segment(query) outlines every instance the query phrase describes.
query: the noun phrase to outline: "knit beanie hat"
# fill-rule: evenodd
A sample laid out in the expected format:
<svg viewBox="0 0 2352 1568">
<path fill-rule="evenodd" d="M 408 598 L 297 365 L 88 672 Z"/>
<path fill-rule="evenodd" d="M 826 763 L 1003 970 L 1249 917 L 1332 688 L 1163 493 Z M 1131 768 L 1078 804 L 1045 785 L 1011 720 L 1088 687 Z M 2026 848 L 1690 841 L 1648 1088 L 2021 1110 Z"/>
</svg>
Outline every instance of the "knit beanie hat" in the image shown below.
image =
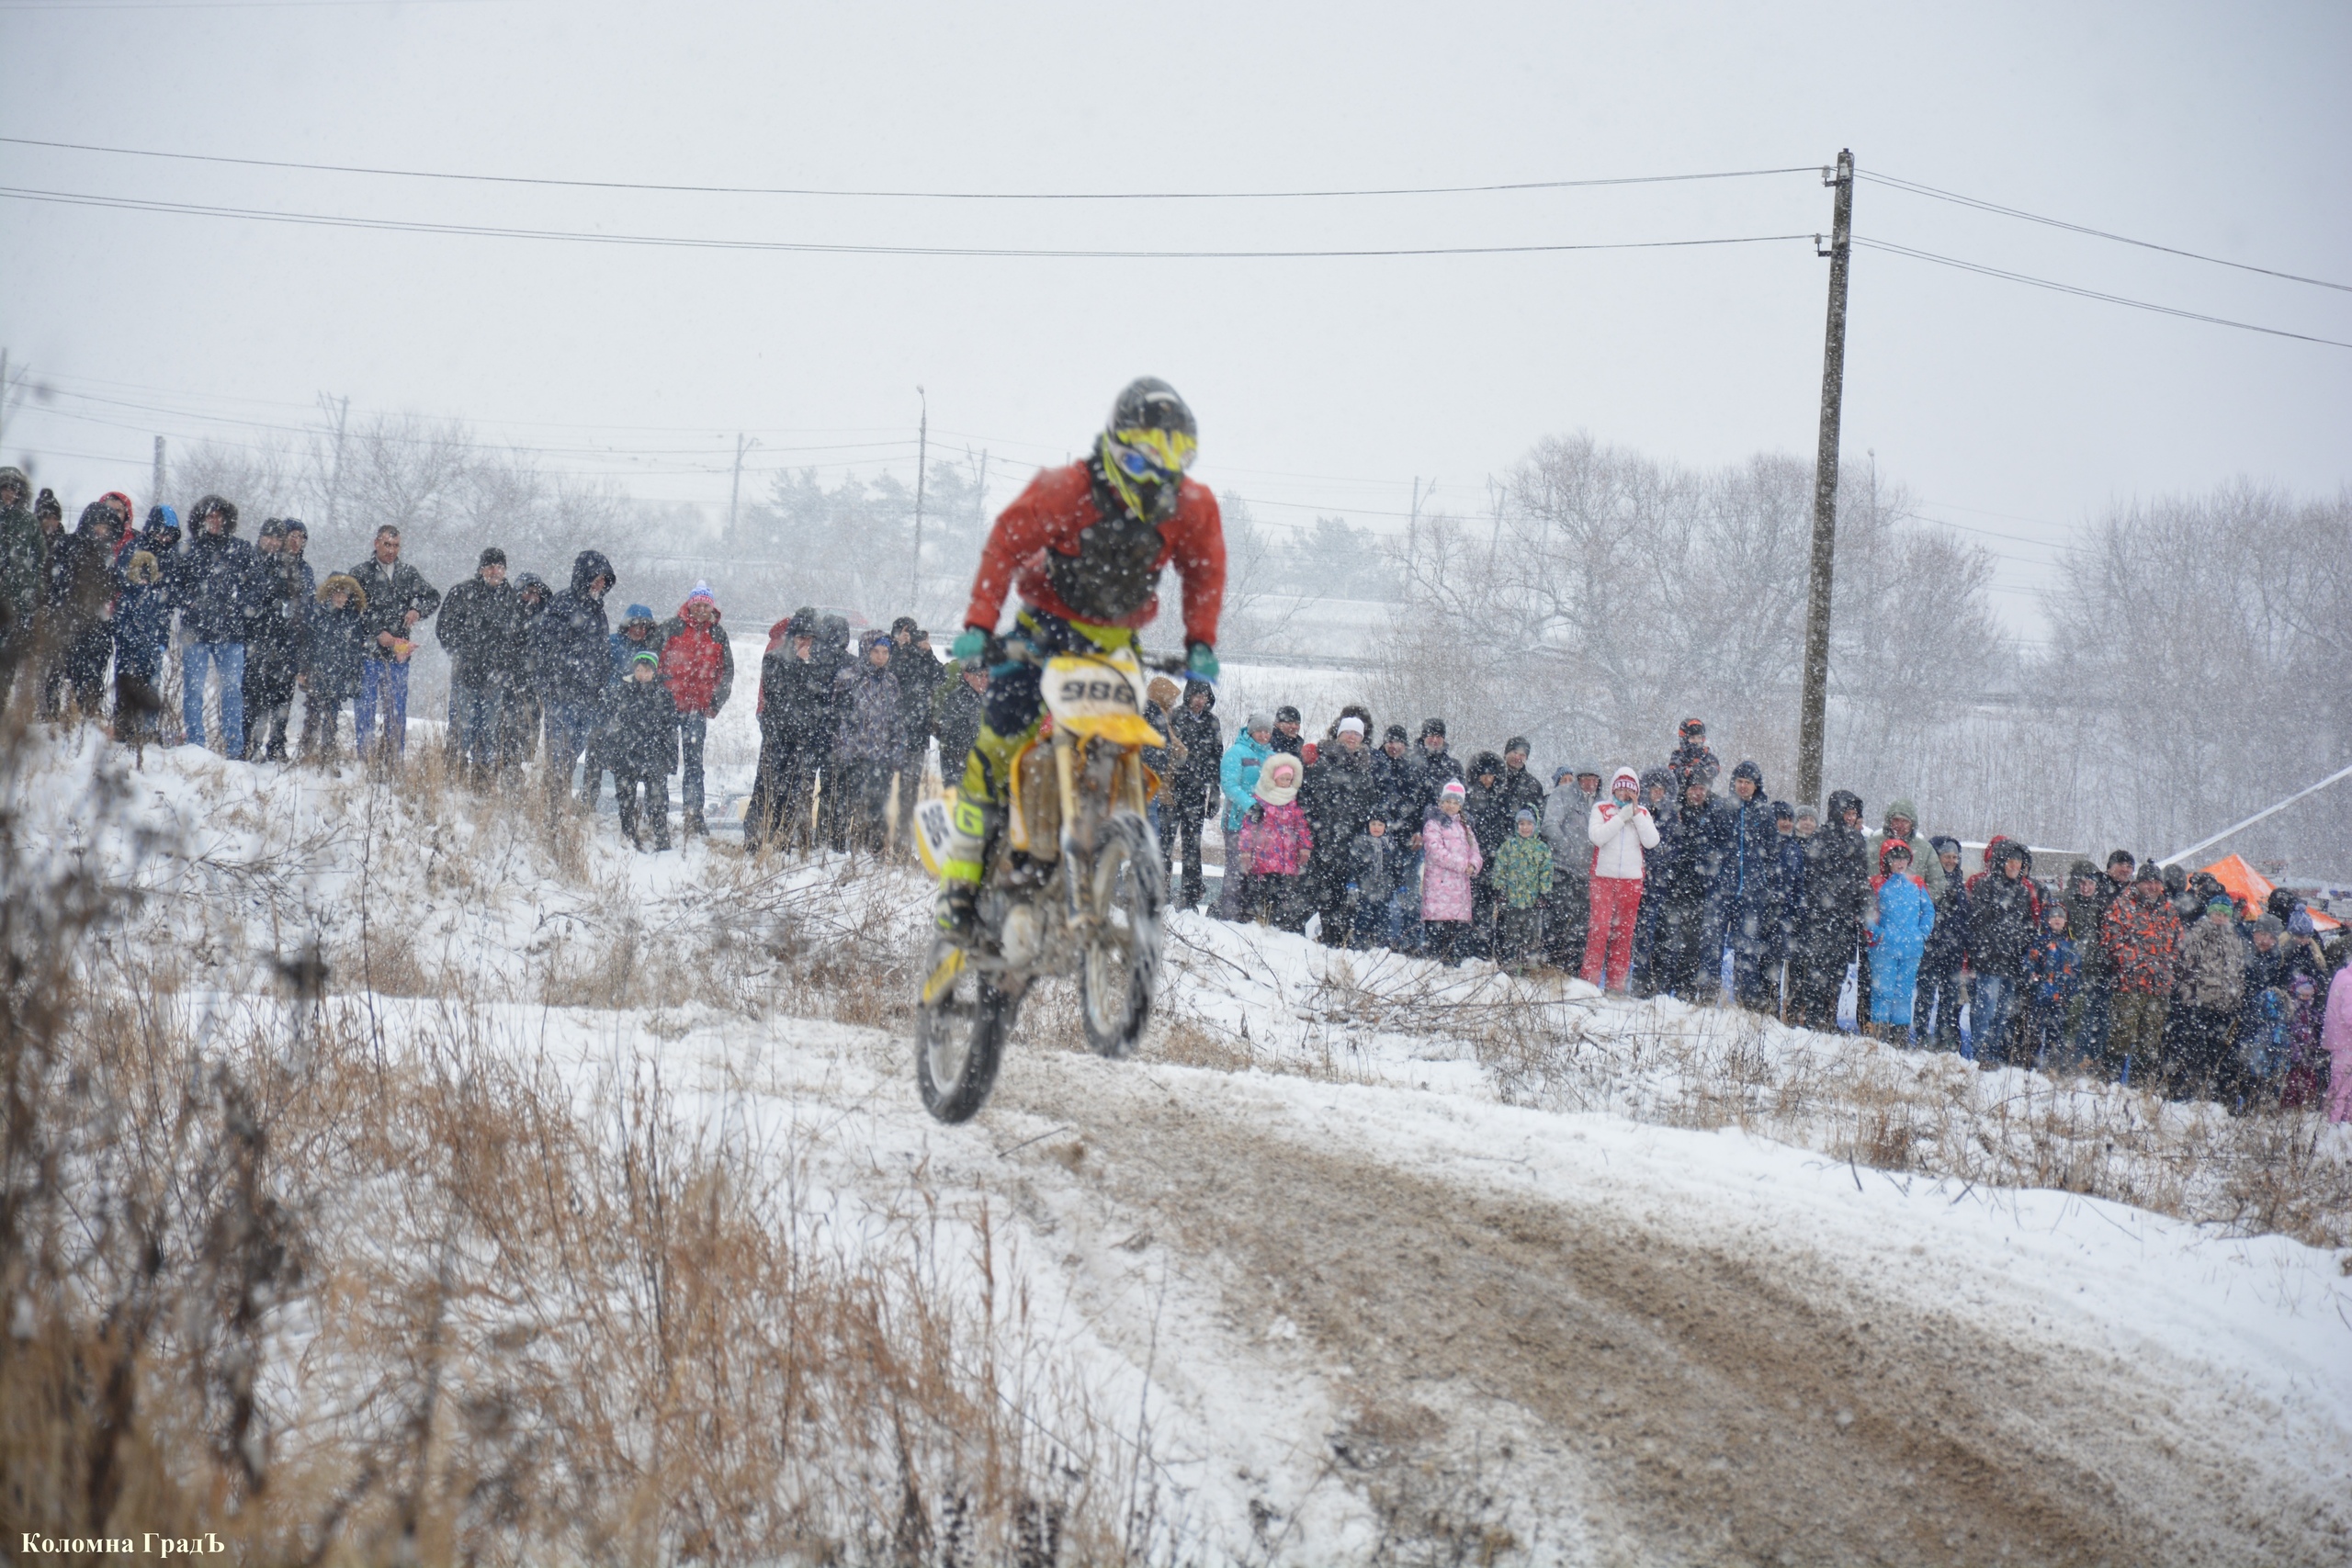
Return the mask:
<svg viewBox="0 0 2352 1568">
<path fill-rule="evenodd" d="M 1274 715 L 1275 722 L 1280 723 L 1284 722 L 1296 723 L 1301 721 L 1300 710 L 1294 705 L 1284 705 L 1277 708 Z"/>
<path fill-rule="evenodd" d="M 1353 733 L 1360 736 L 1364 735 L 1365 729 L 1363 722 L 1359 718 L 1351 715 L 1340 719 L 1338 723 L 1335 733 Z"/>
<path fill-rule="evenodd" d="M 1523 807 L 1519 808 L 1515 815 L 1517 822 L 1529 825 L 1534 825 L 1537 819 L 1533 811 L 1530 808 Z"/>
<path fill-rule="evenodd" d="M 1408 732 L 1404 726 L 1393 723 L 1386 727 L 1384 737 L 1384 745 L 1388 740 L 1402 741 L 1409 741 Z"/>
<path fill-rule="evenodd" d="M 1274 721 L 1271 716 L 1262 710 L 1252 710 L 1248 714 L 1245 728 L 1249 731 L 1272 728 Z"/>
<path fill-rule="evenodd" d="M 632 658 L 632 665 L 650 665 L 658 668 L 659 662 L 659 656 L 650 649 L 638 652 Z"/>
<path fill-rule="evenodd" d="M 1466 788 L 1460 780 L 1450 780 L 1444 784 L 1440 792 L 1441 797 L 1460 801 L 1466 798 Z"/>
<path fill-rule="evenodd" d="M 1443 739 L 1447 733 L 1444 720 L 1440 717 L 1432 717 L 1426 720 L 1421 728 L 1420 736 L 1424 739 L 1433 735 Z"/>
<path fill-rule="evenodd" d="M 1513 736 L 1507 740 L 1503 748 L 1503 753 L 1507 757 L 1513 752 L 1526 753 L 1532 750 L 1531 743 L 1525 736 Z"/>
</svg>

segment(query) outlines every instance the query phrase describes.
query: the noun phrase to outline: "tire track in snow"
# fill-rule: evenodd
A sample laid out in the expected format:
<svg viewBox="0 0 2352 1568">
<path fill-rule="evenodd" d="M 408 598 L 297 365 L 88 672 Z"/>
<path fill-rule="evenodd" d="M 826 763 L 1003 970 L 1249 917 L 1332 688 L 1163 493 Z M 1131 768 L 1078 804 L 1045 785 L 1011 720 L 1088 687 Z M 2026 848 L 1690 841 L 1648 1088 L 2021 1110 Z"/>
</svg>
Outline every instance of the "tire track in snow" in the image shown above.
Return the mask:
<svg viewBox="0 0 2352 1568">
<path fill-rule="evenodd" d="M 1400 1529 L 1440 1471 L 1508 1494 L 1507 1516 L 1605 1562 L 2152 1562 L 2328 1561 L 2338 1542 L 2234 1465 L 2225 1443 L 2199 1443 L 2152 1385 L 2012 1337 L 1864 1288 L 1827 1258 L 1668 1233 L 1669 1214 L 1639 1218 L 1601 1202 L 1458 1181 L 1308 1124 L 1294 1101 L 1225 1075 L 1115 1066 L 1054 1052 L 1023 1052 L 998 1092 L 1003 1104 L 1073 1126 L 1086 1141 L 1106 1225 L 1148 1226 L 1163 1245 L 1209 1265 L 1242 1321 L 1295 1324 L 1302 1354 L 1335 1374 L 1334 1404 L 1356 1416 L 1328 1438 L 1353 1485 L 1389 1500 Z"/>
</svg>

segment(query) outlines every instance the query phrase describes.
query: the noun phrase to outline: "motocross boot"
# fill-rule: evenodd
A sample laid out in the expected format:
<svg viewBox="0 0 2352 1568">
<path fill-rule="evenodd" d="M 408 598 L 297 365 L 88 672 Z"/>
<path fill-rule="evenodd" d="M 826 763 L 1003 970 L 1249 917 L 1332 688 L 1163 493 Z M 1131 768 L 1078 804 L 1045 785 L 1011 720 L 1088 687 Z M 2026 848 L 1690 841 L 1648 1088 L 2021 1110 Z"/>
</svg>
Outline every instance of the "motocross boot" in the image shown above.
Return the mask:
<svg viewBox="0 0 2352 1568">
<path fill-rule="evenodd" d="M 951 878 L 944 878 L 935 901 L 935 923 L 941 933 L 958 946 L 970 947 L 977 936 L 977 901 L 979 885 Z"/>
</svg>

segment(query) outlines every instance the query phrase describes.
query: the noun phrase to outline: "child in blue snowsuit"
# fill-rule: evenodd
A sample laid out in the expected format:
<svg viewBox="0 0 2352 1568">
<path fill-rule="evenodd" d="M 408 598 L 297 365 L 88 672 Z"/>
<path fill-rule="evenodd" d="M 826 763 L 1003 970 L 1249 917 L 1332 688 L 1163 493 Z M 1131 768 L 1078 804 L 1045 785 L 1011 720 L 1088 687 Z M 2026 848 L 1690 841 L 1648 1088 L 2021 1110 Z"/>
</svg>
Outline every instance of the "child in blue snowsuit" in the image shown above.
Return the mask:
<svg viewBox="0 0 2352 1568">
<path fill-rule="evenodd" d="M 2027 1039 L 2036 1067 L 2059 1071 L 2076 1064 L 2069 1041 L 2080 989 L 2078 953 L 2067 931 L 2067 908 L 2062 900 L 2052 900 L 2045 913 L 2044 929 L 2028 950 L 2025 961 L 2024 988 L 2028 1003 Z"/>
<path fill-rule="evenodd" d="M 1871 990 L 1871 1033 L 1883 1037 L 1899 1029 L 1907 1035 L 1913 1023 L 1913 1001 L 1919 963 L 1935 921 L 1934 903 L 1922 880 L 1911 873 L 1912 855 L 1908 844 L 1891 838 L 1881 847 L 1881 874 L 1872 879 L 1874 897 L 1865 921 L 1870 932 L 1872 985 Z"/>
</svg>

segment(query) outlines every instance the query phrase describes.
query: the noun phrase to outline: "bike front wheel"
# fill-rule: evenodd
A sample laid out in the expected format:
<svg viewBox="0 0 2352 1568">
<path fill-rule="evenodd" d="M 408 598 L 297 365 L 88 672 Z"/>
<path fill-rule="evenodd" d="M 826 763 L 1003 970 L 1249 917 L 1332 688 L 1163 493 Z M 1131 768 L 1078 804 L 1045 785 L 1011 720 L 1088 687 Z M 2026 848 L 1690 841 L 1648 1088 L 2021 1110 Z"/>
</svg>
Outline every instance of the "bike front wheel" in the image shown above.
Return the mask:
<svg viewBox="0 0 2352 1568">
<path fill-rule="evenodd" d="M 1124 810 L 1109 818 L 1098 833 L 1085 891 L 1091 906 L 1093 934 L 1087 946 L 1079 978 L 1082 1021 L 1089 1047 L 1104 1057 L 1124 1058 L 1134 1053 L 1151 1014 L 1162 947 L 1162 920 L 1166 894 L 1165 875 L 1158 847 L 1143 817 Z"/>
<path fill-rule="evenodd" d="M 933 943 L 925 994 L 917 1010 L 916 1058 L 918 1088 L 926 1110 L 942 1123 L 960 1123 L 976 1114 L 989 1095 L 1020 1006 L 1021 994 L 1000 989 L 990 978 L 972 969 L 954 944 L 943 940 Z"/>
</svg>

